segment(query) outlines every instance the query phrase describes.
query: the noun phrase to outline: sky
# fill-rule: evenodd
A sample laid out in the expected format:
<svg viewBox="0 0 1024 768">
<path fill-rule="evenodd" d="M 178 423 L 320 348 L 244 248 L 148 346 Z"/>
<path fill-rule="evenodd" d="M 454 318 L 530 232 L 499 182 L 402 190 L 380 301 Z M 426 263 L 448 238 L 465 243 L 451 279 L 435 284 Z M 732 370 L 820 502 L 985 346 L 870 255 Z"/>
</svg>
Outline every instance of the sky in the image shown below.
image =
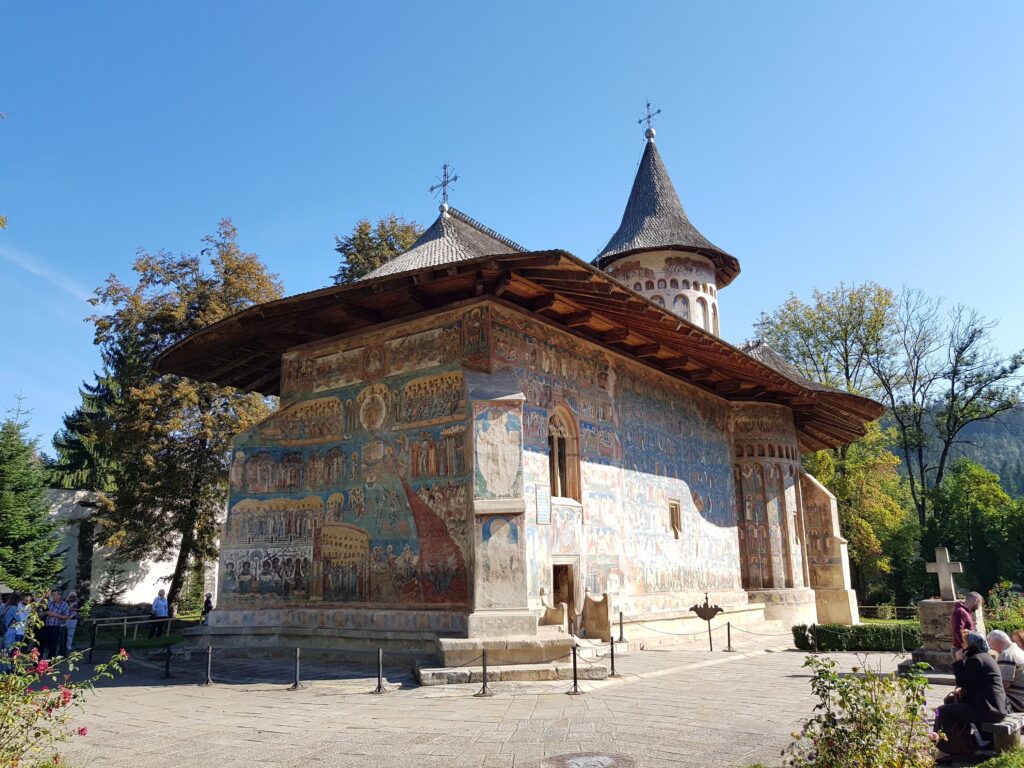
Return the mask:
<svg viewBox="0 0 1024 768">
<path fill-rule="evenodd" d="M 1024 347 L 1024 258 L 1024 4 L 944 2 L 596 2 L 434 3 L 204 2 L 6 4 L 0 34 L 0 197 L 0 211 L 10 222 L 0 233 L 0 409 L 12 407 L 19 392 L 44 450 L 99 363 L 85 301 L 111 272 L 128 281 L 137 250 L 197 253 L 222 216 L 234 220 L 242 248 L 260 254 L 291 294 L 326 286 L 338 266 L 333 241 L 360 220 L 394 213 L 429 226 L 438 204 L 427 191 L 447 160 L 459 175 L 450 203 L 530 249 L 562 248 L 590 260 L 617 229 L 644 143 L 639 121 L 648 97 L 661 112 L 655 125 L 659 149 L 692 221 L 706 237 L 741 260 L 742 274 L 720 296 L 722 337 L 736 344 L 752 336 L 752 322 L 790 296 L 869 279 L 894 288 L 906 285 L 973 306 L 999 322 L 995 339 L 1005 353 Z"/>
</svg>

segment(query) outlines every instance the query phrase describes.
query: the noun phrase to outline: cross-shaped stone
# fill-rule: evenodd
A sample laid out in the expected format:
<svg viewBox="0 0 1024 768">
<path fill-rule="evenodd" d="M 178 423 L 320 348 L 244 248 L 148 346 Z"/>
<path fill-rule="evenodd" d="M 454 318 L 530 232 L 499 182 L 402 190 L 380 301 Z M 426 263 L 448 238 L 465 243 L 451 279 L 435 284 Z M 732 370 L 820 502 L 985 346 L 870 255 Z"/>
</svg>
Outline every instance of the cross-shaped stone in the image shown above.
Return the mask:
<svg viewBox="0 0 1024 768">
<path fill-rule="evenodd" d="M 447 205 L 448 197 L 448 188 L 453 185 L 458 180 L 458 176 L 454 174 L 449 174 L 449 165 L 446 161 L 443 165 L 443 172 L 442 177 L 438 179 L 438 183 L 430 187 L 429 192 L 434 193 L 440 189 L 441 195 L 442 205 Z"/>
<path fill-rule="evenodd" d="M 953 574 L 963 572 L 963 565 L 959 562 L 951 562 L 947 548 L 939 546 L 936 550 L 936 562 L 926 564 L 927 572 L 937 574 L 939 582 L 940 595 L 943 600 L 956 600 L 956 587 Z"/>
</svg>

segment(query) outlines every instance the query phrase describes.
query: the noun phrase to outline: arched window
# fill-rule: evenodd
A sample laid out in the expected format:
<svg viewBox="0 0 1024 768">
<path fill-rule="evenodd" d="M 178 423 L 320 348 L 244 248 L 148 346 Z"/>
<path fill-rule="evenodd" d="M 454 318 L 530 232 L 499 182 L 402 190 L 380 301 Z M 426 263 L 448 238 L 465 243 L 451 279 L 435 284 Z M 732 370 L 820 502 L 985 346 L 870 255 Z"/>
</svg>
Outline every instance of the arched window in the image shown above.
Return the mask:
<svg viewBox="0 0 1024 768">
<path fill-rule="evenodd" d="M 712 306 L 712 311 L 713 331 L 716 336 L 720 336 L 719 325 L 719 318 L 718 314 L 717 303 L 713 303 Z"/>
<path fill-rule="evenodd" d="M 669 283 L 670 287 L 674 289 L 678 289 L 679 287 L 679 283 L 677 279 L 675 278 L 671 278 Z"/>
<path fill-rule="evenodd" d="M 690 307 L 688 297 L 682 294 L 675 295 L 673 302 L 673 311 L 679 316 L 688 320 L 690 319 Z"/>
<path fill-rule="evenodd" d="M 665 280 L 666 279 L 659 279 L 657 282 L 657 286 L 659 289 L 663 289 L 667 288 L 667 284 Z"/>
<path fill-rule="evenodd" d="M 706 300 L 702 297 L 697 298 L 699 321 L 700 326 L 706 330 L 709 330 L 709 319 L 708 306 Z"/>
<path fill-rule="evenodd" d="M 687 280 L 683 280 L 682 283 L 682 288 L 685 290 L 689 290 L 691 286 L 690 287 L 690 282 Z"/>
<path fill-rule="evenodd" d="M 634 284 L 633 289 L 636 291 L 641 291 L 642 289 L 642 283 L 638 282 Z"/>
<path fill-rule="evenodd" d="M 664 298 L 660 295 L 654 295 L 652 298 L 656 303 L 664 307 L 665 303 Z"/>
<path fill-rule="evenodd" d="M 650 280 L 648 280 L 645 284 L 645 288 L 648 290 L 654 290 L 655 286 L 654 281 Z"/>
<path fill-rule="evenodd" d="M 558 408 L 549 420 L 549 454 L 550 488 L 551 496 L 581 500 L 580 485 L 580 462 L 578 432 L 573 417 L 563 408 Z"/>
</svg>

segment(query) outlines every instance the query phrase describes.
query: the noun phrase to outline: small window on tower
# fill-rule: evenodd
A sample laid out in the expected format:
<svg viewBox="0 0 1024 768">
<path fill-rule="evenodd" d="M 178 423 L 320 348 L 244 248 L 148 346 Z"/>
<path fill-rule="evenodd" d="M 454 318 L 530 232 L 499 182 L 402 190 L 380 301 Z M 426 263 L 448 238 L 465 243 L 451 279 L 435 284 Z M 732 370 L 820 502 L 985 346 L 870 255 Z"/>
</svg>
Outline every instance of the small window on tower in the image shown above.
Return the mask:
<svg viewBox="0 0 1024 768">
<path fill-rule="evenodd" d="M 682 526 L 681 523 L 681 509 L 679 500 L 669 500 L 669 520 L 671 529 L 675 538 L 679 540 L 681 533 Z"/>
</svg>

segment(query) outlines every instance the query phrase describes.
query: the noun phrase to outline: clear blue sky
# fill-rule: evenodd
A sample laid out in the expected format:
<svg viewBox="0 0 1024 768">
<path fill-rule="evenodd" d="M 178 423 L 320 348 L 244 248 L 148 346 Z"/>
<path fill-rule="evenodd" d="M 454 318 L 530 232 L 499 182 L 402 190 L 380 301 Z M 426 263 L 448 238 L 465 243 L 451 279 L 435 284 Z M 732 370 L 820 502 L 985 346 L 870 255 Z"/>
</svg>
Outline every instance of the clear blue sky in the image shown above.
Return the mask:
<svg viewBox="0 0 1024 768">
<path fill-rule="evenodd" d="M 1001 318 L 998 341 L 1006 352 L 1024 342 L 1022 244 L 1024 232 L 1024 3 L 816 2 L 797 3 L 383 2 L 9 3 L 0 28 L 0 188 L 0 211 L 10 218 L 0 238 L 1 405 L 23 391 L 45 445 L 77 398 L 76 387 L 98 364 L 83 301 L 110 271 L 125 277 L 137 248 L 194 252 L 223 215 L 235 220 L 243 247 L 261 254 L 292 294 L 325 285 L 336 268 L 333 239 L 360 218 L 394 213 L 429 224 L 437 206 L 426 190 L 447 159 L 460 176 L 452 204 L 529 248 L 561 247 L 590 259 L 616 230 L 642 148 L 638 119 L 647 96 L 664 111 L 657 125 L 659 147 L 691 218 L 707 237 L 739 258 L 744 272 L 720 297 L 723 336 L 735 343 L 749 337 L 757 313 L 843 280 L 915 285 Z"/>
</svg>

